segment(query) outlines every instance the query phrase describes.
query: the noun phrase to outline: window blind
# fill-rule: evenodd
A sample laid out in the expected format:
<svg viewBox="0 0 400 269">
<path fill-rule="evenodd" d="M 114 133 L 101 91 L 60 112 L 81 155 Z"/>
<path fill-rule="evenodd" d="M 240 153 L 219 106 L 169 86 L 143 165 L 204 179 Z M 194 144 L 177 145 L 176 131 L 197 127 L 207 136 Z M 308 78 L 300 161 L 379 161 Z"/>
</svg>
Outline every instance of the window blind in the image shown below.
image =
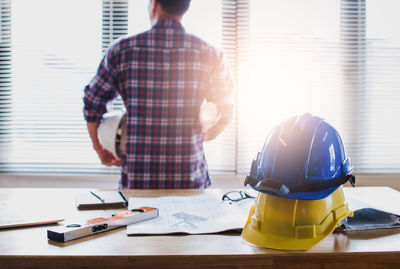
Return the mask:
<svg viewBox="0 0 400 269">
<path fill-rule="evenodd" d="M 302 0 L 298 1 L 284 0 L 192 0 L 191 7 L 182 22 L 186 30 L 223 49 L 236 81 L 236 120 L 217 140 L 205 144 L 206 156 L 211 171 L 247 173 L 252 160 L 261 149 L 271 129 L 288 117 L 308 112 L 326 119 L 339 131 L 357 173 L 400 173 L 400 144 L 397 138 L 400 129 L 397 123 L 400 110 L 400 34 L 393 28 L 400 20 L 396 13 L 400 6 L 397 0 Z M 103 53 L 112 40 L 126 34 L 136 34 L 149 28 L 147 1 L 137 0 L 104 1 L 0 0 L 0 173 L 119 173 L 119 168 L 110 168 L 102 166 L 91 146 L 82 114 L 82 102 L 83 88 L 94 74 Z M 108 109 L 122 109 L 122 103 L 117 99 Z"/>
<path fill-rule="evenodd" d="M 0 152 L 0 162 L 8 153 L 10 144 L 12 139 L 11 123 L 11 104 L 12 100 L 11 93 L 12 95 L 11 86 L 11 0 L 0 0 Z"/>
<path fill-rule="evenodd" d="M 400 173 L 400 143 L 399 139 L 400 127 L 399 123 L 400 107 L 400 32 L 396 30 L 395 25 L 400 25 L 400 18 L 397 11 L 400 9 L 400 2 L 395 0 L 370 0 L 366 1 L 357 1 L 359 10 L 359 14 L 365 12 L 366 16 L 366 34 L 366 50 L 364 62 L 366 63 L 364 81 L 364 86 L 361 96 L 361 105 L 359 121 L 361 126 L 360 135 L 356 145 L 361 149 L 357 160 L 356 167 L 359 171 L 367 173 Z"/>
<path fill-rule="evenodd" d="M 107 49 L 113 40 L 125 35 L 128 33 L 128 11 L 129 1 L 109 1 L 103 0 L 102 3 L 102 47 L 103 53 Z"/>
<path fill-rule="evenodd" d="M 255 0 L 251 2 L 250 23 L 250 49 L 248 66 L 238 75 L 243 81 L 238 91 L 238 173 L 247 173 L 250 168 L 250 161 L 262 147 L 271 129 L 288 117 L 308 112 L 326 119 L 339 131 L 356 173 L 400 173 L 400 144 L 397 139 L 400 128 L 397 120 L 400 110 L 400 34 L 392 26 L 400 24 L 400 19 L 396 12 L 400 6 L 400 2 L 393 0 L 334 0 L 322 1 L 312 0 L 292 1 L 286 0 L 276 1 Z"/>
<path fill-rule="evenodd" d="M 342 130 L 343 91 L 341 84 L 340 53 L 340 4 L 337 0 L 320 1 L 316 0 L 294 1 L 286 0 L 276 1 L 252 0 L 250 12 L 250 39 L 248 61 L 238 76 L 241 80 L 238 91 L 238 173 L 249 173 L 251 161 L 262 148 L 271 129 L 289 117 L 307 112 L 327 119 L 338 129 Z"/>
<path fill-rule="evenodd" d="M 243 75 L 247 67 L 246 65 L 248 58 L 249 30 L 250 0 L 223 0 L 222 19 L 222 41 L 225 55 L 230 65 L 230 69 L 236 85 L 235 98 L 236 108 L 235 117 L 233 122 L 228 130 L 227 134 L 235 137 L 235 139 L 228 140 L 232 147 L 232 162 L 234 165 L 233 169 L 237 173 L 240 162 L 238 151 L 241 142 L 245 142 L 240 140 L 240 132 L 238 129 L 241 122 L 239 116 L 238 104 L 239 104 L 240 91 L 244 90 L 246 85 L 242 81 Z"/>
<path fill-rule="evenodd" d="M 11 116 L 11 124 L 7 125 L 11 131 L 11 140 L 8 154 L 3 154 L 0 166 L 0 171 L 4 173 L 56 173 L 60 172 L 71 173 L 96 173 L 109 171 L 93 161 L 97 157 L 91 148 L 82 114 L 82 101 L 83 88 L 93 74 L 101 55 L 101 2 L 93 0 L 84 2 L 76 0 L 68 1 L 57 1 L 43 0 L 31 1 L 13 0 L 11 12 L 12 50 L 12 106 L 8 108 L 2 105 L 2 109 L 7 109 Z"/>
<path fill-rule="evenodd" d="M 346 144 L 346 149 L 351 155 L 351 160 L 357 172 L 363 153 L 363 146 L 361 141 L 363 136 L 363 130 L 366 125 L 366 120 L 363 115 L 364 100 L 367 64 L 366 59 L 366 8 L 365 1 L 341 0 L 340 14 L 341 22 L 340 26 L 341 56 L 341 65 L 343 76 L 343 81 L 342 85 L 344 92 L 345 114 L 343 117 L 344 127 L 342 131 Z"/>
<path fill-rule="evenodd" d="M 7 74 L 11 74 L 12 83 L 8 82 L 9 89 L 2 88 L 1 104 L 0 109 L 7 112 L 9 122 L 2 120 L 1 130 L 2 140 L 8 141 L 9 151 L 5 152 L 6 147 L 2 146 L 2 157 L 0 164 L 0 173 L 97 173 L 119 174 L 119 168 L 102 166 L 91 146 L 82 113 L 82 103 L 83 89 L 93 75 L 105 50 L 113 40 L 127 34 L 135 34 L 149 29 L 147 1 L 135 0 L 106 1 L 90 0 L 82 2 L 78 0 L 64 1 L 39 0 L 33 1 L 13 0 L 12 10 L 9 1 L 1 0 L 3 6 L 7 3 L 10 7 L 12 40 L 10 44 L 13 54 L 9 53 L 10 66 Z M 191 8 L 184 18 L 183 23 L 188 32 L 196 34 L 217 47 L 221 47 L 222 2 L 210 0 L 194 0 L 191 4 Z M 205 145 L 206 155 L 211 171 L 235 171 L 235 127 L 232 127 L 216 140 Z M 120 98 L 108 105 L 109 110 L 122 109 L 123 105 Z M 205 14 L 209 15 L 206 23 L 199 24 Z M 7 81 L 3 74 L 1 80 L 3 84 Z M 2 29 L 6 22 L 2 21 Z M 210 26 L 204 29 L 205 24 Z"/>
</svg>

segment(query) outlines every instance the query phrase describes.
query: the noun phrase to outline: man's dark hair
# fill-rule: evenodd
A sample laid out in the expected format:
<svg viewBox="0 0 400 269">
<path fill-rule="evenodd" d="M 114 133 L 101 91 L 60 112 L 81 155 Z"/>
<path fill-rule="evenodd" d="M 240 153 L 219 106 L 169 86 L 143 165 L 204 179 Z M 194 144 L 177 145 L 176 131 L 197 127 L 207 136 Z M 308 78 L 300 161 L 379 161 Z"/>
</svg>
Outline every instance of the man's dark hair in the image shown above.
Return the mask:
<svg viewBox="0 0 400 269">
<path fill-rule="evenodd" d="M 180 16 L 182 15 L 188 10 L 190 3 L 191 0 L 156 0 L 161 6 L 164 11 L 169 14 L 174 15 Z"/>
</svg>

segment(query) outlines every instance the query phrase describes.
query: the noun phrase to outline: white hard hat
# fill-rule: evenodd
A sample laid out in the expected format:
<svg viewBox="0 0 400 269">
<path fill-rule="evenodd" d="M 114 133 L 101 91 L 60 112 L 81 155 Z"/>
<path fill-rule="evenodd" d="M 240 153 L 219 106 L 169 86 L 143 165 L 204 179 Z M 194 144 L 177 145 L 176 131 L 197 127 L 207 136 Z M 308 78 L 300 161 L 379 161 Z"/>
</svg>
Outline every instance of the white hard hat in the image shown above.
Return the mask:
<svg viewBox="0 0 400 269">
<path fill-rule="evenodd" d="M 113 111 L 107 113 L 103 115 L 103 119 L 100 122 L 98 129 L 98 135 L 100 142 L 104 148 L 108 150 L 118 157 L 123 157 L 126 152 L 126 116 L 125 112 L 121 111 Z"/>
<path fill-rule="evenodd" d="M 204 131 L 208 129 L 215 124 L 219 117 L 219 112 L 217 107 L 214 103 L 210 102 L 205 102 L 200 106 L 199 118 L 202 129 Z"/>
</svg>

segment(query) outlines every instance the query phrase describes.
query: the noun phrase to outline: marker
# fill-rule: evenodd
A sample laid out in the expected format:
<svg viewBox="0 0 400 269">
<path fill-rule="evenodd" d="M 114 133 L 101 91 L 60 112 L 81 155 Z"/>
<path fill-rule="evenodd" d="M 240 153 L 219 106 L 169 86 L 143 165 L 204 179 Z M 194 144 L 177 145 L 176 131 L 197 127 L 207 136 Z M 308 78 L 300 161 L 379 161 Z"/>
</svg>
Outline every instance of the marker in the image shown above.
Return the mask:
<svg viewBox="0 0 400 269">
<path fill-rule="evenodd" d="M 104 203 L 104 199 L 99 196 L 93 192 L 91 190 L 90 193 L 102 202 Z"/>
</svg>

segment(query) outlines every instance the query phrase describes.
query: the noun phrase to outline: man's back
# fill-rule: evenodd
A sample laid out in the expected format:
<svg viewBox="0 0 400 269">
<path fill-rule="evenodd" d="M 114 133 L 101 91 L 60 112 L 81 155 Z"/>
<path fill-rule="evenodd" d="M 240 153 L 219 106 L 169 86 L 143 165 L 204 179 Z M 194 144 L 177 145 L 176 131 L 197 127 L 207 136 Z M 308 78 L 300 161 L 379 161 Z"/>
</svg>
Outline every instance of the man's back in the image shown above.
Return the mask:
<svg viewBox="0 0 400 269">
<path fill-rule="evenodd" d="M 104 112 L 104 99 L 110 100 L 115 97 L 117 92 L 121 95 L 127 110 L 127 131 L 126 158 L 123 163 L 120 187 L 125 188 L 203 188 L 210 185 L 203 149 L 201 129 L 198 118 L 199 108 L 204 99 L 218 103 L 225 102 L 232 89 L 232 83 L 226 68 L 223 64 L 221 54 L 211 46 L 193 35 L 186 34 L 179 22 L 174 20 L 161 20 L 150 30 L 136 36 L 121 39 L 114 43 L 107 52 L 100 66 L 97 74 L 85 90 L 85 108 L 88 107 L 85 117 L 90 120 L 90 106 L 99 106 L 98 111 Z"/>
</svg>

